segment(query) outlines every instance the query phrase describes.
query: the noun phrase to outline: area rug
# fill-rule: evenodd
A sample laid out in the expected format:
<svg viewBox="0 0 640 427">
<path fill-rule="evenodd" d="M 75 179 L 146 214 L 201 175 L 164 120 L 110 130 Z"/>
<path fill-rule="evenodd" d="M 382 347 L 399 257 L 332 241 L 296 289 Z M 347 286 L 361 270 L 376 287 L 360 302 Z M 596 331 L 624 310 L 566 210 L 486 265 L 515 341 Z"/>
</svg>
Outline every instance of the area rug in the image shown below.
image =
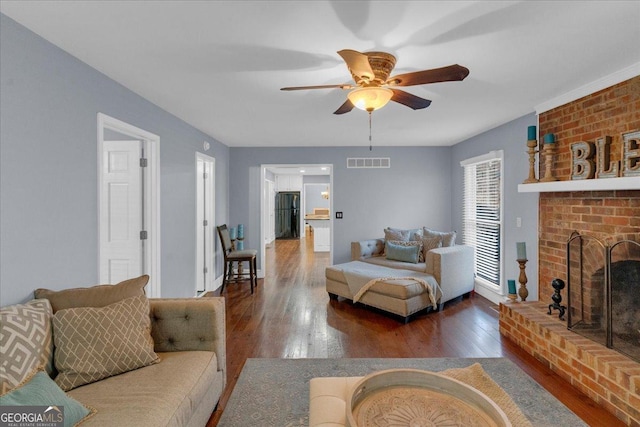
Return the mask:
<svg viewBox="0 0 640 427">
<path fill-rule="evenodd" d="M 398 368 L 408 368 L 421 369 L 438 372 L 454 368 L 463 368 L 479 363 L 485 371 L 511 398 L 530 422 L 535 426 L 587 426 L 578 417 L 552 395 L 545 390 L 517 366 L 506 358 L 441 358 L 419 359 L 366 359 L 248 359 L 243 369 L 218 425 L 224 427 L 268 426 L 281 427 L 293 427 L 308 426 L 309 398 L 309 381 L 316 377 L 342 377 L 363 376 L 375 371 Z"/>
</svg>

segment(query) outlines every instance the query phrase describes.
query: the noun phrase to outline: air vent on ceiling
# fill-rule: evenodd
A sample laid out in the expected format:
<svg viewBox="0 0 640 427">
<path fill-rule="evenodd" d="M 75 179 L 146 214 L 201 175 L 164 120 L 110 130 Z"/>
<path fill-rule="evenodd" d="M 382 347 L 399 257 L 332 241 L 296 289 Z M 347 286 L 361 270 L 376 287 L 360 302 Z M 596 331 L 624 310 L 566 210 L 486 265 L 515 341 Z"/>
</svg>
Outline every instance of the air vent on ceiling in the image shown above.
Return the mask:
<svg viewBox="0 0 640 427">
<path fill-rule="evenodd" d="M 390 158 L 347 158 L 347 168 L 390 168 Z"/>
</svg>

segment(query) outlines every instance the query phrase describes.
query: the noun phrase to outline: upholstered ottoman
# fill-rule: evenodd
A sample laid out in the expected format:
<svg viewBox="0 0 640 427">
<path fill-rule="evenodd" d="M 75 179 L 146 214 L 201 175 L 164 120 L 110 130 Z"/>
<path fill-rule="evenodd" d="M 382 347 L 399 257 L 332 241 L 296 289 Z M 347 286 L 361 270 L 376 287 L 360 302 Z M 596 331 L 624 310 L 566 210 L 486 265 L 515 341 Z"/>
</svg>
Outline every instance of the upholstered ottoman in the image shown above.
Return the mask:
<svg viewBox="0 0 640 427">
<path fill-rule="evenodd" d="M 409 321 L 411 315 L 427 308 L 434 309 L 438 308 L 442 293 L 438 283 L 432 275 L 415 271 L 396 269 L 358 261 L 352 261 L 347 263 L 330 266 L 325 269 L 326 289 L 331 299 L 341 297 L 386 311 L 402 317 L 405 323 Z"/>
</svg>

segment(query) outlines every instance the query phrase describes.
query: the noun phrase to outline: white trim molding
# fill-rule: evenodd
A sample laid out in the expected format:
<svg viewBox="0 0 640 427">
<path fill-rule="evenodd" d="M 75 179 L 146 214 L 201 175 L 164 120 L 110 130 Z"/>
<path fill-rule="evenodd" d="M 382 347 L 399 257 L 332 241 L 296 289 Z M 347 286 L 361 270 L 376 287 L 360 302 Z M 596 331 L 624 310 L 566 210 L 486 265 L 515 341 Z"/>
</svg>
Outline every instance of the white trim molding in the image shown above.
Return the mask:
<svg viewBox="0 0 640 427">
<path fill-rule="evenodd" d="M 152 298 L 159 298 L 161 294 L 161 272 L 160 211 L 160 137 L 154 134 L 102 113 L 97 113 L 97 133 L 98 215 L 98 236 L 100 236 L 100 218 L 102 194 L 102 174 L 100 173 L 103 163 L 104 130 L 107 129 L 148 142 L 146 155 L 150 166 L 146 171 L 150 189 L 145 196 L 146 203 L 145 222 L 148 226 L 148 249 L 145 254 L 145 263 L 150 279 L 147 295 Z M 98 237 L 98 277 L 101 277 L 101 246 L 100 237 Z"/>
<path fill-rule="evenodd" d="M 615 178 L 600 178 L 577 180 L 570 180 L 550 182 L 545 182 L 522 184 L 518 185 L 518 193 L 532 192 L 536 193 L 545 192 L 561 192 L 584 191 L 626 190 L 640 190 L 640 177 L 619 177 Z"/>
<path fill-rule="evenodd" d="M 499 208 L 500 212 L 499 225 L 499 236 L 500 236 L 498 248 L 499 254 L 498 264 L 499 274 L 499 283 L 495 284 L 489 281 L 479 277 L 475 277 L 475 289 L 479 294 L 495 303 L 503 300 L 506 293 L 505 269 L 504 230 L 505 224 L 504 211 L 504 188 L 505 184 L 504 175 L 504 150 L 495 150 L 482 155 L 460 161 L 460 166 L 464 168 L 472 168 L 476 165 L 480 165 L 495 160 L 499 160 L 500 173 L 499 184 L 500 189 Z M 466 169 L 465 170 L 464 198 L 465 210 L 467 206 L 467 187 L 468 185 Z M 471 242 L 464 242 L 467 238 L 464 231 L 465 225 L 463 224 L 463 243 L 474 246 Z M 467 220 L 466 216 L 463 212 L 463 223 Z M 478 258 L 476 256 L 476 270 L 477 271 Z M 475 235 L 470 239 L 475 241 Z"/>
<path fill-rule="evenodd" d="M 640 75 L 640 62 L 639 62 L 588 84 L 587 84 L 542 103 L 536 106 L 535 109 L 537 115 L 566 104 L 614 85 Z"/>
<path fill-rule="evenodd" d="M 463 167 L 467 165 L 481 163 L 489 161 L 496 159 L 500 159 L 500 160 L 504 159 L 504 150 L 495 150 L 488 153 L 471 158 L 460 161 L 460 166 Z"/>
<path fill-rule="evenodd" d="M 203 247 L 198 246 L 199 238 L 196 237 L 196 250 L 195 271 L 196 277 L 202 273 L 201 268 L 207 268 L 206 279 L 204 282 L 204 292 L 212 291 L 217 288 L 215 287 L 216 262 L 215 242 L 217 237 L 215 215 L 216 181 L 216 158 L 197 151 L 195 154 L 196 164 L 195 182 L 196 198 L 195 237 L 202 233 L 203 224 L 198 221 L 199 216 L 197 204 L 200 196 L 199 190 L 203 185 L 206 193 L 202 201 L 205 214 L 202 214 L 202 219 L 208 222 L 207 234 L 209 238 L 204 238 L 203 242 Z M 199 160 L 209 165 L 211 169 L 208 173 L 207 179 L 199 174 L 198 165 Z M 196 279 L 196 295 L 198 292 L 199 279 Z M 207 185 L 203 184 L 203 178 Z M 201 255 L 204 255 L 204 259 L 201 259 Z M 209 143 L 205 141 L 205 145 Z"/>
</svg>

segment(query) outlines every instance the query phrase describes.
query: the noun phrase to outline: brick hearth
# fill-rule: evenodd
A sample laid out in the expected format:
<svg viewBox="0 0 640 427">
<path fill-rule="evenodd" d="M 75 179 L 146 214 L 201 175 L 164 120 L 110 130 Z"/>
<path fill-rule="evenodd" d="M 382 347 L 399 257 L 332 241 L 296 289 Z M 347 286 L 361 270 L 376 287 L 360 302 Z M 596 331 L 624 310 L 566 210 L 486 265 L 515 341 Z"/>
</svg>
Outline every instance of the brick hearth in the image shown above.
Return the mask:
<svg viewBox="0 0 640 427">
<path fill-rule="evenodd" d="M 547 305 L 541 302 L 500 303 L 500 333 L 516 343 L 578 389 L 629 425 L 640 426 L 640 364 L 615 351 L 568 330 L 565 322 L 558 319 L 558 310 L 551 315 L 547 314 Z"/>
</svg>

